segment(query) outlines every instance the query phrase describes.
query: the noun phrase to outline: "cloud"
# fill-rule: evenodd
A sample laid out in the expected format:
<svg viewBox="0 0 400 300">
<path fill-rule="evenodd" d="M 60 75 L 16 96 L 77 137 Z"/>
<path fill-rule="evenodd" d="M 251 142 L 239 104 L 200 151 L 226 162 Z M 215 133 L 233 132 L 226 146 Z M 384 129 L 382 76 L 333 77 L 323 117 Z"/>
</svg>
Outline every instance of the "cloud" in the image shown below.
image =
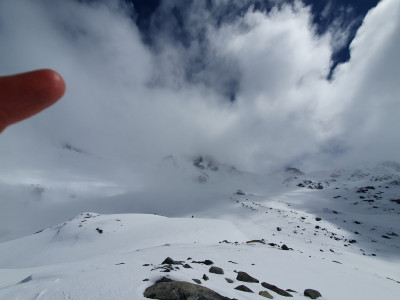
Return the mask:
<svg viewBox="0 0 400 300">
<path fill-rule="evenodd" d="M 169 36 L 170 31 L 152 32 L 153 44 L 146 44 L 124 6 L 117 1 L 100 1 L 91 4 L 79 1 L 21 1 L 0 2 L 0 42 L 2 49 L 0 60 L 0 74 L 16 73 L 36 68 L 50 67 L 61 73 L 67 82 L 67 93 L 59 103 L 37 116 L 7 129 L 0 137 L 0 179 L 4 193 L 0 203 L 2 207 L 12 199 L 34 197 L 30 192 L 32 184 L 46 187 L 40 198 L 42 210 L 33 211 L 42 216 L 63 207 L 64 215 L 82 210 L 122 211 L 171 212 L 175 206 L 202 207 L 216 199 L 212 195 L 229 192 L 233 186 L 224 186 L 205 195 L 204 190 L 176 175 L 163 175 L 158 166 L 162 158 L 172 154 L 178 157 L 193 157 L 201 153 L 246 171 L 264 173 L 290 166 L 312 169 L 368 160 L 399 160 L 399 142 L 396 134 L 399 87 L 399 35 L 399 1 L 385 0 L 369 13 L 351 45 L 351 60 L 336 70 L 331 82 L 327 81 L 335 37 L 329 34 L 318 36 L 312 24 L 309 9 L 300 4 L 284 5 L 265 11 L 256 11 L 250 6 L 223 22 L 214 21 L 218 14 L 226 13 L 225 2 L 207 10 L 199 4 L 187 7 L 184 16 L 188 25 L 185 44 L 178 42 Z M 165 13 L 170 2 L 166 1 L 160 9 L 157 22 L 166 28 L 175 28 Z M 9 217 L 20 214 L 19 204 L 8 206 Z M 22 185 L 27 192 L 22 196 L 15 191 Z M 244 7 L 249 2 L 238 1 L 236 5 Z"/>
</svg>

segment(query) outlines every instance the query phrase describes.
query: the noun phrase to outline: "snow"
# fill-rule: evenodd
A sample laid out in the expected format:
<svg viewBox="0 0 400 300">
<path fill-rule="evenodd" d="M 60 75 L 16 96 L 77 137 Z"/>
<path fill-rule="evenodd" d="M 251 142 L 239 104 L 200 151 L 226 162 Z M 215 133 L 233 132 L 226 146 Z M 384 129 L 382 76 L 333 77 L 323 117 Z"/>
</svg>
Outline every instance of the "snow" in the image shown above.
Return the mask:
<svg viewBox="0 0 400 300">
<path fill-rule="evenodd" d="M 400 227 L 399 222 L 400 206 L 390 200 L 400 193 L 399 185 L 389 185 L 400 171 L 380 166 L 362 171 L 343 170 L 332 177 L 332 173 L 316 173 L 297 177 L 290 173 L 281 185 L 280 193 L 253 193 L 245 189 L 244 195 L 228 194 L 215 206 L 191 216 L 174 218 L 150 214 L 112 214 L 82 213 L 70 220 L 32 235 L 0 244 L 0 299 L 144 299 L 143 291 L 163 276 L 193 283 L 192 279 L 200 279 L 203 285 L 227 297 L 238 299 L 263 299 L 257 293 L 265 289 L 259 284 L 236 281 L 236 271 L 243 271 L 260 280 L 282 288 L 296 290 L 292 299 L 306 299 L 302 292 L 308 288 L 317 289 L 322 295 L 322 299 L 363 299 L 367 300 L 396 299 L 400 291 Z M 164 272 L 161 263 L 167 257 L 190 264 L 190 269 L 180 267 L 170 272 Z M 224 269 L 224 275 L 210 274 L 207 266 L 193 261 L 213 260 L 214 265 Z M 297 185 L 306 180 L 322 184 L 323 189 L 313 189 Z M 255 292 L 246 294 L 233 288 L 243 283 Z M 370 189 L 363 193 L 356 192 L 367 186 L 374 186 L 374 190 Z M 291 249 L 286 251 L 280 248 L 284 243 Z M 211 279 L 204 282 L 202 274 L 206 275 Z M 270 291 L 276 300 L 282 297 Z M 264 240 L 260 242 L 246 243 L 252 240 Z M 235 280 L 231 285 L 225 278 Z M 374 202 L 362 201 L 373 198 Z"/>
</svg>

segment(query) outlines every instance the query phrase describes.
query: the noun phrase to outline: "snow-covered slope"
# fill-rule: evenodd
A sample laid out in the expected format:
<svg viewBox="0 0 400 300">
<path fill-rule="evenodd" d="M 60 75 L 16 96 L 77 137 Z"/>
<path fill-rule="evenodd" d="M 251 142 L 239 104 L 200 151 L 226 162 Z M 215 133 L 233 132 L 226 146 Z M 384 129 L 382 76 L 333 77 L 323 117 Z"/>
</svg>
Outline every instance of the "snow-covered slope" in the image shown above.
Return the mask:
<svg viewBox="0 0 400 300">
<path fill-rule="evenodd" d="M 264 299 L 257 293 L 267 290 L 259 283 L 266 282 L 292 291 L 293 299 L 304 299 L 303 290 L 310 288 L 319 291 L 324 299 L 396 299 L 400 291 L 400 207 L 399 167 L 394 163 L 387 163 L 372 167 L 307 174 L 291 168 L 273 177 L 282 178 L 279 189 L 271 189 L 271 193 L 261 186 L 253 185 L 238 186 L 237 190 L 218 199 L 218 204 L 184 218 L 171 218 L 147 214 L 125 214 L 101 215 L 94 213 L 82 213 L 73 219 L 30 236 L 0 244 L 0 299 L 143 299 L 145 289 L 164 276 L 174 280 L 192 282 L 197 278 L 205 286 L 231 299 Z M 226 180 L 226 171 L 221 177 L 216 174 L 225 167 L 212 168 L 193 166 L 202 174 L 206 174 L 207 180 L 198 184 L 205 185 Z M 236 279 L 238 271 L 246 272 L 261 282 L 257 283 L 242 282 Z M 224 275 L 209 273 L 210 265 L 205 264 L 205 260 L 211 260 L 213 265 L 223 269 Z M 167 256 L 181 263 L 175 265 L 161 264 Z M 244 284 L 255 293 L 242 292 L 234 288 Z M 276 300 L 284 297 L 269 291 Z M 204 274 L 210 279 L 204 281 Z"/>
</svg>

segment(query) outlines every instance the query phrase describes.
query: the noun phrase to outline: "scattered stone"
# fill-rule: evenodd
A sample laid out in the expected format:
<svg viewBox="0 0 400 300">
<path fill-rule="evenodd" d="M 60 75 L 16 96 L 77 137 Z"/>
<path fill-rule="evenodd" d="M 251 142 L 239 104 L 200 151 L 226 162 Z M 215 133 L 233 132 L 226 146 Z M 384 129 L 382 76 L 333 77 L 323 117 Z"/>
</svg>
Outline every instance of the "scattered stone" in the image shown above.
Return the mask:
<svg viewBox="0 0 400 300">
<path fill-rule="evenodd" d="M 287 245 L 283 244 L 281 247 L 282 250 L 289 250 L 289 247 Z"/>
<path fill-rule="evenodd" d="M 239 290 L 245 292 L 254 293 L 253 291 L 244 285 L 240 285 L 238 286 L 234 289 Z"/>
<path fill-rule="evenodd" d="M 252 240 L 245 242 L 248 244 L 254 243 L 258 243 L 265 244 L 265 242 L 262 238 L 262 240 Z"/>
<path fill-rule="evenodd" d="M 209 270 L 210 273 L 219 274 L 221 275 L 225 273 L 224 272 L 223 269 L 215 266 L 212 266 Z"/>
<path fill-rule="evenodd" d="M 173 260 L 172 258 L 168 257 L 160 264 L 178 265 L 182 265 L 182 262 Z"/>
<path fill-rule="evenodd" d="M 193 299 L 216 300 L 228 300 L 230 299 L 219 294 L 212 290 L 200 285 L 193 284 L 188 282 L 176 281 L 172 281 L 170 282 L 161 282 L 147 288 L 144 293 L 144 297 L 152 299 L 168 300 L 171 299 Z"/>
<path fill-rule="evenodd" d="M 289 297 L 294 297 L 291 294 L 282 289 L 281 289 L 274 285 L 269 284 L 265 282 L 261 283 L 261 284 L 263 287 L 273 291 L 278 294 L 282 296 Z"/>
<path fill-rule="evenodd" d="M 273 296 L 271 295 L 266 291 L 261 291 L 260 290 L 259 295 L 269 299 L 273 299 Z"/>
<path fill-rule="evenodd" d="M 100 234 L 104 233 L 103 232 L 103 230 L 99 228 L 96 228 L 96 231 Z"/>
<path fill-rule="evenodd" d="M 390 239 L 391 238 L 385 235 L 382 235 L 381 237 L 386 239 Z"/>
<path fill-rule="evenodd" d="M 316 221 L 321 221 L 322 219 L 320 217 L 316 217 Z"/>
<path fill-rule="evenodd" d="M 184 264 L 183 267 L 187 269 L 192 269 L 192 267 L 188 264 Z"/>
<path fill-rule="evenodd" d="M 224 279 L 229 283 L 233 283 L 234 281 L 232 279 L 226 278 Z"/>
<path fill-rule="evenodd" d="M 358 221 L 354 221 L 353 223 L 358 225 L 362 224 L 362 223 Z"/>
<path fill-rule="evenodd" d="M 259 280 L 255 278 L 254 278 L 245 272 L 239 271 L 236 279 L 240 281 L 254 283 L 259 283 Z"/>
<path fill-rule="evenodd" d="M 201 281 L 198 279 L 191 279 L 198 284 L 201 284 Z"/>
<path fill-rule="evenodd" d="M 240 190 L 237 190 L 235 194 L 238 195 L 246 195 L 243 191 L 239 189 Z"/>
<path fill-rule="evenodd" d="M 205 260 L 203 261 L 193 261 L 193 263 L 203 264 L 208 265 L 212 265 L 213 263 L 213 261 L 209 260 Z M 228 241 L 227 243 L 229 243 Z"/>
<path fill-rule="evenodd" d="M 209 280 L 209 277 L 205 274 L 204 273 L 202 279 L 206 281 Z"/>
<path fill-rule="evenodd" d="M 278 230 L 276 231 L 280 231 L 283 230 L 279 227 L 275 228 Z"/>
<path fill-rule="evenodd" d="M 306 289 L 304 292 L 304 296 L 306 296 L 312 299 L 316 299 L 322 296 L 318 291 L 311 289 Z"/>
<path fill-rule="evenodd" d="M 356 240 L 352 239 L 353 240 L 349 240 L 349 243 L 354 244 L 352 243 L 356 243 Z"/>
</svg>

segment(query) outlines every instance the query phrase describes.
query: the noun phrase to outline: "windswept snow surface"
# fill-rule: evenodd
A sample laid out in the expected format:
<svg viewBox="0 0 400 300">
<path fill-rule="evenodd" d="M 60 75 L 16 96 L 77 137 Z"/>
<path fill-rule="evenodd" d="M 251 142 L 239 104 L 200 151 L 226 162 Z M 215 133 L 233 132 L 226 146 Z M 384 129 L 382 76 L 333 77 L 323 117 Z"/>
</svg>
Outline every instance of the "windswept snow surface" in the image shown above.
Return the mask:
<svg viewBox="0 0 400 300">
<path fill-rule="evenodd" d="M 400 206 L 398 202 L 400 189 L 399 181 L 400 171 L 395 163 L 386 163 L 373 168 L 306 174 L 299 172 L 284 171 L 280 192 L 266 193 L 254 193 L 250 190 L 236 191 L 219 200 L 220 204 L 198 213 L 193 217 L 171 218 L 148 214 L 112 214 L 82 213 L 75 218 L 32 235 L 0 244 L 0 299 L 144 299 L 143 291 L 163 276 L 176 280 L 192 282 L 192 279 L 200 279 L 202 285 L 210 288 L 224 296 L 236 299 L 264 299 L 257 294 L 264 289 L 260 284 L 266 282 L 284 289 L 294 290 L 292 299 L 306 299 L 302 292 L 308 288 L 317 289 L 322 295 L 322 299 L 354 299 L 373 300 L 396 299 L 400 292 Z M 193 268 L 185 268 L 181 265 L 173 265 L 173 269 L 166 273 L 162 263 L 166 256 L 188 264 Z M 236 271 L 243 271 L 258 279 L 260 283 L 247 283 L 236 280 Z M 224 270 L 224 275 L 211 274 L 207 265 L 196 263 L 207 259 Z M 255 293 L 247 293 L 233 289 L 243 283 Z M 270 291 L 276 300 L 283 297 Z M 284 243 L 290 250 L 281 250 Z M 234 283 L 228 283 L 225 278 L 233 279 Z M 208 276 L 210 280 L 203 280 L 203 274 Z"/>
</svg>

